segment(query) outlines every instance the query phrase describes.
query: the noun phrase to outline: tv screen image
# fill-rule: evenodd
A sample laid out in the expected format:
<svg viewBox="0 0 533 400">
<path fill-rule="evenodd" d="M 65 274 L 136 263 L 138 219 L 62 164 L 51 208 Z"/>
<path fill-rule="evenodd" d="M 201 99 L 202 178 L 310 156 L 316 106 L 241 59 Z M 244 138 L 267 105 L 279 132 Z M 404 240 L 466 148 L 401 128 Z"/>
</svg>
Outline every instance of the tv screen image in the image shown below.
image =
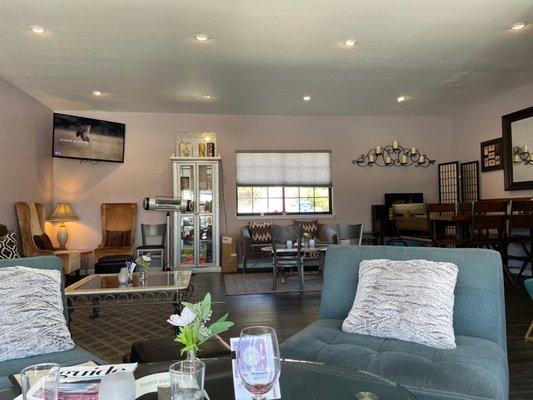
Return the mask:
<svg viewBox="0 0 533 400">
<path fill-rule="evenodd" d="M 52 155 L 55 157 L 100 161 L 119 162 L 124 163 L 125 124 L 112 122 L 88 118 L 54 113 L 53 148 Z"/>
</svg>

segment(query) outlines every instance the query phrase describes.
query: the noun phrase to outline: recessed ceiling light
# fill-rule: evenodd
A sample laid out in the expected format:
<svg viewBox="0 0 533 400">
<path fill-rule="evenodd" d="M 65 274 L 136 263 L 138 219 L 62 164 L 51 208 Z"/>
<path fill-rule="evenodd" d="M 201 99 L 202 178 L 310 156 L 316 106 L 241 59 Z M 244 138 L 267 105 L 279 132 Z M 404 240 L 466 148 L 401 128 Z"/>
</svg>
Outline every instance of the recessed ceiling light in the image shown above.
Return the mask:
<svg viewBox="0 0 533 400">
<path fill-rule="evenodd" d="M 397 98 L 397 102 L 401 103 L 402 102 L 406 101 L 408 98 L 407 96 L 402 96 L 404 95 L 400 96 Z"/>
<path fill-rule="evenodd" d="M 210 95 L 202 95 L 201 98 L 205 100 L 212 100 L 214 97 Z"/>
<path fill-rule="evenodd" d="M 311 96 L 307 95 L 302 97 L 303 101 L 309 101 L 311 100 Z"/>
<path fill-rule="evenodd" d="M 101 91 L 97 90 L 93 90 L 92 92 L 91 90 L 91 94 L 93 94 L 95 96 L 102 96 L 103 93 Z"/>
<path fill-rule="evenodd" d="M 30 31 L 37 34 L 41 34 L 44 33 L 45 29 L 41 26 L 38 26 L 34 25 L 29 27 Z"/>
<path fill-rule="evenodd" d="M 359 42 L 355 39 L 351 38 L 346 40 L 342 43 L 347 47 L 353 47 Z"/>
<path fill-rule="evenodd" d="M 209 40 L 209 36 L 207 34 L 199 33 L 195 35 L 195 38 L 197 41 L 204 42 Z"/>
<path fill-rule="evenodd" d="M 511 29 L 514 30 L 520 30 L 526 27 L 527 25 L 527 23 L 525 22 L 519 22 L 512 25 L 511 24 Z"/>
</svg>

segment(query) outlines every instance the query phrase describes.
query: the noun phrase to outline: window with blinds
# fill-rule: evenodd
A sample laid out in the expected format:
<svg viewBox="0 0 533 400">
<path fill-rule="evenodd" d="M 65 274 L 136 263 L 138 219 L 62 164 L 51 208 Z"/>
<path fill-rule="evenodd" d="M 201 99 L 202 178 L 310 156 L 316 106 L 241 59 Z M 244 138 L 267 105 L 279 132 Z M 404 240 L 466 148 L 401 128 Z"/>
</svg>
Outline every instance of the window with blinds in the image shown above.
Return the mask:
<svg viewBox="0 0 533 400">
<path fill-rule="evenodd" d="M 236 153 L 237 207 L 237 215 L 274 215 L 297 214 L 332 214 L 332 206 L 331 152 L 327 151 L 276 151 L 242 151 Z"/>
</svg>

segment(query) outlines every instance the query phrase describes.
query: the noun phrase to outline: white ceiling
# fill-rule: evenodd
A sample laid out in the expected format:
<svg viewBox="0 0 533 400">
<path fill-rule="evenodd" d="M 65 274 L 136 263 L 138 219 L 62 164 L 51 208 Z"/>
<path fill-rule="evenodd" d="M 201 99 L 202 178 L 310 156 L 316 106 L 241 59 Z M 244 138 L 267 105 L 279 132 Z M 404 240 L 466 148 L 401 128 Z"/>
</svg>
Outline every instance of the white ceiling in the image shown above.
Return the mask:
<svg viewBox="0 0 533 400">
<path fill-rule="evenodd" d="M 533 0 L 177 0 L 0 0 L 0 75 L 53 109 L 164 112 L 254 114 L 363 115 L 449 115 L 493 97 L 520 85 L 533 82 Z M 519 21 L 530 21 L 530 25 L 522 31 L 510 31 L 508 26 Z M 29 25 L 43 25 L 48 31 L 42 35 L 35 35 L 28 30 Z M 353 49 L 343 47 L 340 42 L 353 36 L 360 43 Z M 213 39 L 202 44 L 193 39 L 195 33 L 207 33 Z M 401 94 L 409 95 L 409 101 L 398 105 L 395 98 Z M 103 97 L 91 96 L 90 90 L 103 90 Z M 310 102 L 300 100 L 306 94 L 313 96 Z M 204 94 L 215 96 L 213 100 L 201 99 Z"/>
</svg>

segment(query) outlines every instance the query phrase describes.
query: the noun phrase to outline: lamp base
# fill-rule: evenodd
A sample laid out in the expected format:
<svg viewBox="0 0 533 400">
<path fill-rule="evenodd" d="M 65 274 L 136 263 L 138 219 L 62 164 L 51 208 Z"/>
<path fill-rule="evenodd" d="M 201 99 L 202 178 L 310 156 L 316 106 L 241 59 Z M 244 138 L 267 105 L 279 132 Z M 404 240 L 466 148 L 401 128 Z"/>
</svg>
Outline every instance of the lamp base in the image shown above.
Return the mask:
<svg viewBox="0 0 533 400">
<path fill-rule="evenodd" d="M 68 240 L 68 232 L 64 223 L 63 223 L 59 225 L 57 233 L 57 239 L 60 249 L 66 249 L 66 243 Z"/>
</svg>

